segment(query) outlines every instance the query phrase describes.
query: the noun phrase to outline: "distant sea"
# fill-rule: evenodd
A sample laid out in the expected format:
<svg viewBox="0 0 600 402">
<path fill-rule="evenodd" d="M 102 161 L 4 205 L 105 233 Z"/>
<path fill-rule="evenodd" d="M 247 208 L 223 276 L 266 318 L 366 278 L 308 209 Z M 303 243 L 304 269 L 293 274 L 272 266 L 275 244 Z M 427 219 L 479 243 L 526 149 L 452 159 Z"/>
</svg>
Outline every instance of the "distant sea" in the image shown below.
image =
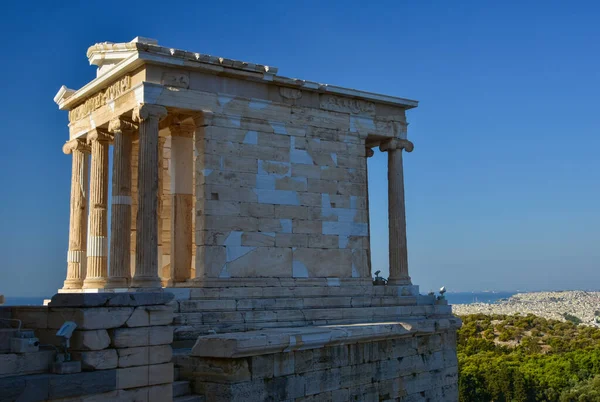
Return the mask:
<svg viewBox="0 0 600 402">
<path fill-rule="evenodd" d="M 502 299 L 507 299 L 519 292 L 457 292 L 455 293 L 447 293 L 446 297 L 450 305 L 451 304 L 458 304 L 485 303 L 494 303 L 499 301 Z"/>
<path fill-rule="evenodd" d="M 44 299 L 49 299 L 52 297 L 10 297 L 6 296 L 4 306 L 13 306 L 17 305 L 21 306 L 25 306 L 29 305 L 34 306 L 39 306 L 43 305 Z"/>
</svg>

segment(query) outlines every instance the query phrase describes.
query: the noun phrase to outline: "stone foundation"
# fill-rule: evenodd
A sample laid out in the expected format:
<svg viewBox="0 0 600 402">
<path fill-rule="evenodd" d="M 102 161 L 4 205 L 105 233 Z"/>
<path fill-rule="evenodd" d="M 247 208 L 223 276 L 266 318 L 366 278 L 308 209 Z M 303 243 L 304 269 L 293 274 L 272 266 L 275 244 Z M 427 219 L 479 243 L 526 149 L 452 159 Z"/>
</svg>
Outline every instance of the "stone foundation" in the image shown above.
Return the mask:
<svg viewBox="0 0 600 402">
<path fill-rule="evenodd" d="M 174 296 L 161 292 L 149 293 L 68 294 L 55 295 L 48 307 L 6 307 L 1 310 L 0 317 L 20 320 L 24 329 L 32 330 L 44 346 L 39 352 L 22 354 L 6 353 L 0 354 L 0 401 L 95 401 L 150 401 L 163 402 L 172 400 L 173 367 L 171 346 L 173 338 L 173 308 L 166 305 Z M 54 374 L 50 372 L 58 349 L 62 352 L 60 341 L 55 334 L 65 321 L 73 321 L 78 325 L 72 336 L 70 350 L 73 360 L 81 362 L 82 372 L 70 374 Z"/>
<path fill-rule="evenodd" d="M 355 401 L 456 401 L 458 397 L 457 379 L 458 373 L 456 350 L 456 328 L 461 322 L 456 319 L 429 320 L 417 322 L 389 323 L 269 330 L 252 333 L 205 336 L 199 339 L 190 355 L 176 355 L 173 360 L 179 368 L 181 376 L 193 382 L 195 392 L 212 401 Z M 222 355 L 215 358 L 207 355 Z"/>
</svg>

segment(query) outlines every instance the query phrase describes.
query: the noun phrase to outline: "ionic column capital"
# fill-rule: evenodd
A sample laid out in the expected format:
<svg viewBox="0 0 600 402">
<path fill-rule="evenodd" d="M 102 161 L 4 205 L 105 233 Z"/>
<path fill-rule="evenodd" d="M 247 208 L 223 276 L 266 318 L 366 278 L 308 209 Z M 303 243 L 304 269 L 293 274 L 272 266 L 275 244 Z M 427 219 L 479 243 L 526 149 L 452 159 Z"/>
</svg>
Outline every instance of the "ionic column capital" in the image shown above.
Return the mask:
<svg viewBox="0 0 600 402">
<path fill-rule="evenodd" d="M 407 152 L 412 152 L 414 148 L 414 144 L 411 141 L 403 139 L 390 139 L 380 145 L 379 149 L 383 152 L 395 150 L 404 150 Z"/>
<path fill-rule="evenodd" d="M 132 122 L 126 120 L 121 117 L 118 117 L 110 120 L 108 127 L 108 132 L 113 134 L 118 133 L 129 134 L 133 134 L 138 128 L 138 126 Z"/>
<path fill-rule="evenodd" d="M 96 129 L 92 131 L 87 135 L 87 143 L 90 144 L 95 141 L 100 142 L 110 142 L 113 140 L 113 136 L 107 131 L 100 129 Z"/>
<path fill-rule="evenodd" d="M 143 104 L 133 109 L 133 120 L 138 123 L 145 120 L 155 119 L 159 120 L 167 116 L 167 109 L 163 106 L 151 104 Z"/>
<path fill-rule="evenodd" d="M 63 152 L 66 154 L 70 154 L 75 151 L 80 151 L 86 153 L 90 153 L 91 151 L 90 147 L 89 146 L 84 139 L 76 138 L 78 139 L 74 139 L 67 142 L 63 145 Z"/>
</svg>

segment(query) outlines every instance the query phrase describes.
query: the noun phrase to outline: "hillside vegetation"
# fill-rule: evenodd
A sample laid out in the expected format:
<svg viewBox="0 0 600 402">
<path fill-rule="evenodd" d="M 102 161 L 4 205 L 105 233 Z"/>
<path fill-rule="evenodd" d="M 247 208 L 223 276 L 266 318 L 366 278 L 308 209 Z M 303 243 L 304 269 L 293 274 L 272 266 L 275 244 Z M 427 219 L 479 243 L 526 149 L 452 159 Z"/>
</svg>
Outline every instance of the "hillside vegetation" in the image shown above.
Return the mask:
<svg viewBox="0 0 600 402">
<path fill-rule="evenodd" d="M 460 402 L 481 402 L 485 401 L 506 402 L 554 401 L 561 402 L 575 401 L 580 402 L 600 402 L 600 329 L 576 324 L 569 321 L 565 322 L 543 318 L 533 315 L 494 315 L 474 314 L 462 316 L 463 326 L 459 331 L 458 346 L 458 355 L 460 371 L 459 384 Z"/>
</svg>

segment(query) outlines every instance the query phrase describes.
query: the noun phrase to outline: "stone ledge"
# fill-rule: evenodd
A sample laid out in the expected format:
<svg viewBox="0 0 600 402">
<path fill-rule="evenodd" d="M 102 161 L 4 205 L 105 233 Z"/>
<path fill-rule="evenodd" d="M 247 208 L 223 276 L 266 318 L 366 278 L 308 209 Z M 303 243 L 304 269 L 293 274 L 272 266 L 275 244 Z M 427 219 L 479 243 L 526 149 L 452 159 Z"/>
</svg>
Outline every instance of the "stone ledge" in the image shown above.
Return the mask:
<svg viewBox="0 0 600 402">
<path fill-rule="evenodd" d="M 295 328 L 275 328 L 266 330 L 201 336 L 197 340 L 191 352 L 191 356 L 202 357 L 234 358 L 320 348 L 334 345 L 367 342 L 417 335 L 432 334 L 438 331 L 455 330 L 461 326 L 461 321 L 457 317 L 449 316 L 445 318 L 418 320 L 407 320 L 400 322 L 386 322 L 363 324 L 348 324 L 325 326 L 315 326 Z"/>
<path fill-rule="evenodd" d="M 128 307 L 154 305 L 163 305 L 173 300 L 174 294 L 160 290 L 155 292 L 126 292 L 120 293 L 114 292 L 92 293 L 58 293 L 52 297 L 49 307 Z"/>
<path fill-rule="evenodd" d="M 100 370 L 102 371 L 86 372 L 62 375 L 56 374 L 43 374 L 11 377 L 7 377 L 0 379 L 0 400 L 5 401 L 26 401 L 30 402 L 52 400 L 56 399 L 81 396 L 107 392 L 112 391 L 116 389 L 116 370 Z"/>
</svg>

